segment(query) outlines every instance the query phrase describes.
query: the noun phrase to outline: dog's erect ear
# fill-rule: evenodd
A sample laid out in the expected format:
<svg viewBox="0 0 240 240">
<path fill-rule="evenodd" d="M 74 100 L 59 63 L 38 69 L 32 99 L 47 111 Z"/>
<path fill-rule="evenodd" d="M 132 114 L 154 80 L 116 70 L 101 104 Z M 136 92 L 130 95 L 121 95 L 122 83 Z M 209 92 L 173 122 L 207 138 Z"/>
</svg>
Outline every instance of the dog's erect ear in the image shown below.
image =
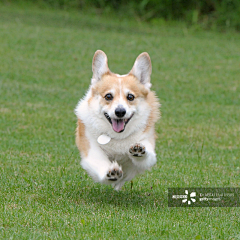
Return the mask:
<svg viewBox="0 0 240 240">
<path fill-rule="evenodd" d="M 92 65 L 93 76 L 92 79 L 92 84 L 96 83 L 97 81 L 101 80 L 101 78 L 105 73 L 109 72 L 108 64 L 107 60 L 107 56 L 106 55 L 103 51 L 99 50 L 97 50 L 94 55 Z"/>
<path fill-rule="evenodd" d="M 131 71 L 130 70 L 130 74 L 133 74 L 145 87 L 149 88 L 151 87 L 150 78 L 152 71 L 151 60 L 149 54 L 146 52 L 144 52 L 140 54 L 135 61 L 134 65 Z"/>
</svg>

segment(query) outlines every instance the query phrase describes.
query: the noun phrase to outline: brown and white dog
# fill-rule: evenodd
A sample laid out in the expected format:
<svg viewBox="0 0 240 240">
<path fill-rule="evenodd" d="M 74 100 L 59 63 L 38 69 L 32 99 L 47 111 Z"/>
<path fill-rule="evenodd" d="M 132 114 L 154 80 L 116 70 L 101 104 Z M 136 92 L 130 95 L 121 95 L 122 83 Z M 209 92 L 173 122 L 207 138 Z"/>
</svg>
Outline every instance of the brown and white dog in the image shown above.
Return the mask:
<svg viewBox="0 0 240 240">
<path fill-rule="evenodd" d="M 126 181 L 130 181 L 134 176 L 150 168 L 156 163 L 155 142 L 155 125 L 160 115 L 159 109 L 160 105 L 156 96 L 150 89 L 151 85 L 150 81 L 150 77 L 152 69 L 150 57 L 146 52 L 139 55 L 135 62 L 131 71 L 125 75 L 120 75 L 112 73 L 109 69 L 106 55 L 103 51 L 97 50 L 93 58 L 92 69 L 93 75 L 89 89 L 84 98 L 80 100 L 75 110 L 78 120 L 78 125 L 76 131 L 76 143 L 81 155 L 81 165 L 96 182 L 107 184 L 112 184 L 115 189 L 119 190 Z"/>
</svg>

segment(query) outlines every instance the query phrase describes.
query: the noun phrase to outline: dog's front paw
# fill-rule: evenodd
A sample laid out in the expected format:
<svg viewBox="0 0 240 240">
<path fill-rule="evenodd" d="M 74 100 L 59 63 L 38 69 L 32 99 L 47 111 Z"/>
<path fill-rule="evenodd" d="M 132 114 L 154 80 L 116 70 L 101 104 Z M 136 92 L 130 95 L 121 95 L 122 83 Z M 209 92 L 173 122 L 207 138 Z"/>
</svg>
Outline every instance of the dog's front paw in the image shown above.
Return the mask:
<svg viewBox="0 0 240 240">
<path fill-rule="evenodd" d="M 131 145 L 129 151 L 132 156 L 137 157 L 141 157 L 145 155 L 145 146 L 140 143 L 136 143 L 136 144 Z"/>
<path fill-rule="evenodd" d="M 119 166 L 117 162 L 113 162 L 110 167 L 106 175 L 106 178 L 110 181 L 117 181 L 117 180 L 122 178 L 123 174 L 123 172 L 121 166 Z"/>
</svg>

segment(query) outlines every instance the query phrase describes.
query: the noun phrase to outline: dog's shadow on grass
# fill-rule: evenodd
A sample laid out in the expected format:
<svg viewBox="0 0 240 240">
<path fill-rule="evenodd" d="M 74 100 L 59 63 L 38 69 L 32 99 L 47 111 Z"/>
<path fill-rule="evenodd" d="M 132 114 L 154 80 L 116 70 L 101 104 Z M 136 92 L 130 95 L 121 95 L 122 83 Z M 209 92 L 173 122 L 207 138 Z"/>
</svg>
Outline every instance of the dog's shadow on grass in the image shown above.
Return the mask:
<svg viewBox="0 0 240 240">
<path fill-rule="evenodd" d="M 150 190 L 145 189 L 139 190 L 123 188 L 121 191 L 117 191 L 108 186 L 102 187 L 85 187 L 79 191 L 74 194 L 75 202 L 82 203 L 90 203 L 100 205 L 110 205 L 128 208 L 142 208 L 146 207 L 159 208 L 163 207 L 167 205 L 167 201 L 166 200 L 167 196 L 164 191 L 149 189 Z"/>
</svg>

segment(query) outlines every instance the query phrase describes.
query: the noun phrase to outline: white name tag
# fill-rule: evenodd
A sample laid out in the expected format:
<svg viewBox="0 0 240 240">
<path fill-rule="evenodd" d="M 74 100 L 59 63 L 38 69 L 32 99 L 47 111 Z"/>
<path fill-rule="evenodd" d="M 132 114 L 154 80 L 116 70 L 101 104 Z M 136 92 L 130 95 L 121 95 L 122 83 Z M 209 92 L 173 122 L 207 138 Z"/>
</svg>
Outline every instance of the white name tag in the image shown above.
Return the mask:
<svg viewBox="0 0 240 240">
<path fill-rule="evenodd" d="M 99 136 L 97 140 L 98 143 L 102 145 L 109 143 L 111 139 L 109 136 L 103 134 Z"/>
</svg>

